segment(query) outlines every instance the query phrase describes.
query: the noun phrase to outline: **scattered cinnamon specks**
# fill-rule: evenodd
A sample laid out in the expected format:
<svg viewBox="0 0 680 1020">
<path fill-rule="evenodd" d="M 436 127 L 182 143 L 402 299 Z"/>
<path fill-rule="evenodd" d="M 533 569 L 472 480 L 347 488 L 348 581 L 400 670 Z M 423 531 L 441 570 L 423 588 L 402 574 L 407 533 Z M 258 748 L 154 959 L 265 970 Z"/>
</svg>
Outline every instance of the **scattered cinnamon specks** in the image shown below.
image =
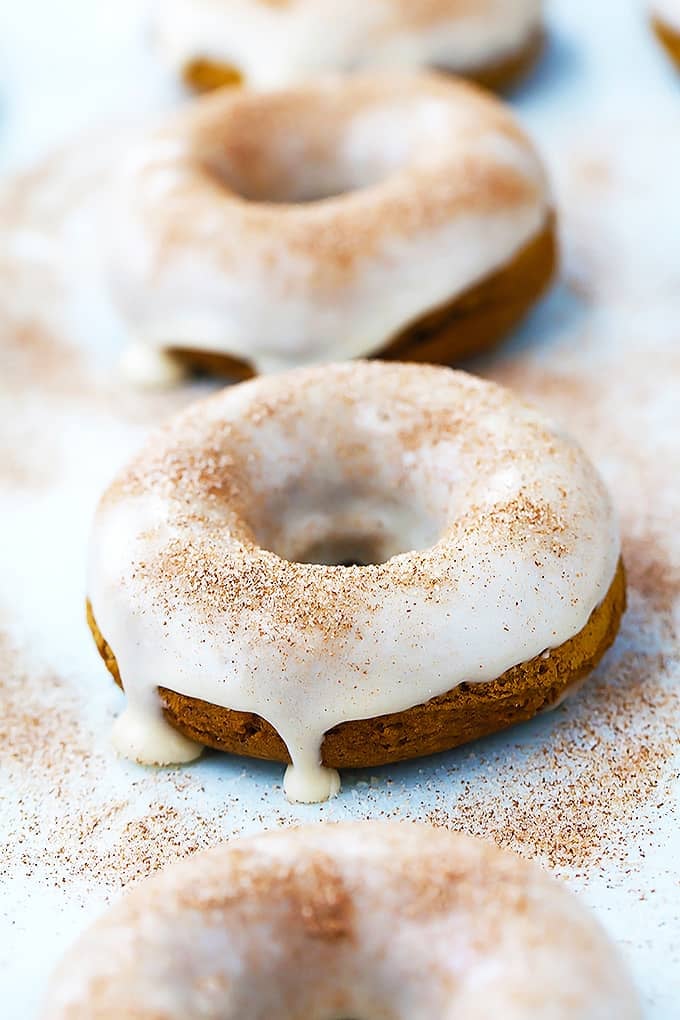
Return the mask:
<svg viewBox="0 0 680 1020">
<path fill-rule="evenodd" d="M 595 680 L 561 710 L 546 745 L 521 758 L 519 764 L 496 755 L 490 759 L 492 782 L 483 774 L 463 784 L 463 794 L 449 804 L 445 795 L 437 795 L 435 805 L 424 813 L 427 821 L 492 839 L 500 845 L 534 858 L 552 869 L 570 873 L 605 869 L 612 864 L 639 871 L 640 855 L 656 833 L 655 814 L 659 800 L 669 809 L 672 785 L 680 776 L 672 761 L 677 752 L 680 691 L 669 684 L 669 663 L 662 657 L 631 652 L 619 658 L 612 654 Z M 503 779 L 500 792 L 495 777 L 501 772 Z"/>
<path fill-rule="evenodd" d="M 2 624 L 9 634 L 0 653 L 0 806 L 4 843 L 0 866 L 3 942 L 19 955 L 32 937 L 22 909 L 29 900 L 57 888 L 69 904 L 83 905 L 109 897 L 173 859 L 249 831 L 309 820 L 353 816 L 418 818 L 474 833 L 540 860 L 583 886 L 597 884 L 599 913 L 617 923 L 608 891 L 639 909 L 639 930 L 618 929 L 646 959 L 661 957 L 669 974 L 677 957 L 677 908 L 655 893 L 663 879 L 655 859 L 677 827 L 679 703 L 678 584 L 680 497 L 677 483 L 678 301 L 680 255 L 669 190 L 677 197 L 677 159 L 645 155 L 645 144 L 607 147 L 604 129 L 596 140 L 579 139 L 579 152 L 558 152 L 567 177 L 559 189 L 569 288 L 580 296 L 562 317 L 546 312 L 524 340 L 484 363 L 487 375 L 511 385 L 575 434 L 602 471 L 618 507 L 629 582 L 629 608 L 619 639 L 592 680 L 554 713 L 514 732 L 432 760 L 347 778 L 340 798 L 321 808 L 289 807 L 281 797 L 279 767 L 212 757 L 182 770 L 144 770 L 118 762 L 107 748 L 109 726 L 121 703 L 84 630 L 73 626 L 68 606 L 85 595 L 65 575 L 79 566 L 87 529 L 71 521 L 76 502 L 96 499 L 102 484 L 82 470 L 77 493 L 50 446 L 34 446 L 37 435 L 63 441 L 63 420 L 54 403 L 67 404 L 72 367 L 57 350 L 69 340 L 56 329 L 36 338 L 23 311 L 0 329 L 0 352 L 12 349 L 12 387 L 0 374 L 1 400 L 25 431 L 10 455 L 25 464 L 29 447 L 38 451 L 33 469 L 45 472 L 39 495 L 48 541 L 36 557 L 35 491 L 8 469 L 1 497 L 26 510 L 30 528 L 17 512 L 3 535 Z M 163 400 L 108 399 L 106 425 L 100 416 L 102 392 L 84 370 L 94 398 L 77 402 L 81 433 L 72 440 L 78 450 L 85 434 L 95 440 L 108 468 L 127 455 L 130 428 L 141 428 L 167 412 Z M 37 598 L 50 583 L 55 594 L 40 613 L 24 611 L 26 591 Z M 35 177 L 16 206 L 16 218 L 35 215 Z M 36 268 L 21 267 L 37 298 L 50 290 Z M 650 137 L 680 138 L 645 109 Z M 521 510 L 528 526 L 549 527 L 532 500 Z M 650 223 L 655 225 L 654 252 L 640 252 Z M 644 173 L 630 173 L 617 164 L 640 159 Z M 53 202 L 48 215 L 50 230 L 65 208 Z M 54 934 L 50 963 L 63 949 L 59 934 Z M 564 539 L 558 513 L 550 540 Z M 57 917 L 45 908 L 44 925 L 50 932 Z M 403 438 L 411 453 L 419 449 L 416 435 Z"/>
</svg>

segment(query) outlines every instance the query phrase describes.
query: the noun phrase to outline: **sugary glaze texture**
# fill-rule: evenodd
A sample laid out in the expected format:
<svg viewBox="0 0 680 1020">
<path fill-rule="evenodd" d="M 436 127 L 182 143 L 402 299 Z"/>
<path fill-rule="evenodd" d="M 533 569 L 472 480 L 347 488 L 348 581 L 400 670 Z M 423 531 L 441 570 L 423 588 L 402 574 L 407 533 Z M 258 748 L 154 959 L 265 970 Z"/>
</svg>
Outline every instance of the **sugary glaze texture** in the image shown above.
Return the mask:
<svg viewBox="0 0 680 1020">
<path fill-rule="evenodd" d="M 468 290 L 453 301 L 427 314 L 408 327 L 376 355 L 382 359 L 454 365 L 465 359 L 491 349 L 519 323 L 544 292 L 554 277 L 558 258 L 558 250 L 555 219 L 551 217 L 541 234 L 529 242 L 508 264 Z M 247 362 L 220 354 L 182 349 L 172 349 L 171 354 L 191 370 L 223 376 L 230 379 L 242 380 L 253 377 L 253 370 Z"/>
<path fill-rule="evenodd" d="M 194 729 L 212 737 L 226 719 L 236 725 L 217 734 L 225 746 L 245 729 L 253 739 L 249 753 L 284 756 L 270 731 L 241 716 L 206 716 L 206 703 L 267 720 L 291 755 L 285 790 L 292 799 L 322 799 L 337 789 L 338 778 L 320 765 L 323 735 L 355 720 L 375 720 L 349 732 L 376 731 L 388 717 L 428 702 L 423 719 L 436 709 L 441 717 L 408 736 L 414 718 L 388 725 L 395 743 L 361 751 L 367 763 L 440 749 L 532 713 L 556 698 L 596 662 L 616 630 L 624 601 L 618 529 L 607 491 L 582 450 L 543 417 L 502 388 L 445 368 L 375 361 L 325 366 L 249 381 L 196 404 L 162 428 L 102 497 L 94 525 L 88 585 L 93 619 L 115 658 L 128 703 L 113 732 L 120 753 L 152 764 L 189 760 L 201 749 L 167 722 L 173 707 L 184 728 L 203 713 Z M 457 688 L 500 680 L 487 697 L 456 695 L 442 704 L 431 701 Z M 185 702 L 165 696 L 165 717 L 158 686 L 194 700 Z M 356 745 L 346 744 L 347 758 L 360 765 Z"/>
<path fill-rule="evenodd" d="M 502 92 L 512 89 L 517 83 L 526 77 L 539 61 L 545 48 L 545 32 L 538 28 L 525 43 L 513 54 L 491 59 L 487 63 L 468 69 L 451 69 L 449 73 L 459 73 L 467 79 L 483 87 Z M 185 64 L 182 70 L 182 76 L 186 84 L 193 90 L 201 93 L 212 91 L 219 88 L 239 86 L 245 84 L 242 73 L 235 67 L 218 61 L 204 58 L 196 58 Z M 446 67 L 440 66 L 439 70 L 446 71 Z"/>
<path fill-rule="evenodd" d="M 154 355 L 168 371 L 168 351 L 194 351 L 200 357 L 219 355 L 259 373 L 371 354 L 415 335 L 429 358 L 428 335 L 445 338 L 438 344 L 447 361 L 493 344 L 517 321 L 550 281 L 555 267 L 555 232 L 549 190 L 540 160 L 507 107 L 479 89 L 440 75 L 392 73 L 332 78 L 280 92 L 224 90 L 192 104 L 134 150 L 121 170 L 112 205 L 107 277 L 115 303 L 128 325 L 132 344 L 128 366 L 149 372 Z"/>
<path fill-rule="evenodd" d="M 621 562 L 605 600 L 595 609 L 583 631 L 546 655 L 512 667 L 491 683 L 463 684 L 418 706 L 386 716 L 343 723 L 326 732 L 321 749 L 322 765 L 333 768 L 372 767 L 444 751 L 527 720 L 557 704 L 592 671 L 615 639 L 626 602 L 625 572 Z M 188 738 L 206 746 L 230 753 L 289 763 L 291 759 L 283 740 L 267 721 L 252 713 L 233 711 L 159 687 L 159 694 L 167 721 Z M 88 601 L 87 620 L 98 649 L 115 683 L 123 687 L 115 656 L 99 630 Z"/>
<path fill-rule="evenodd" d="M 62 963 L 48 991 L 42 1020 L 257 1020 L 326 1020 L 330 1017 L 384 1017 L 393 1020 L 485 1020 L 490 1017 L 529 1020 L 640 1020 L 637 992 L 620 957 L 602 929 L 572 894 L 534 865 L 469 836 L 418 825 L 366 822 L 326 825 L 266 834 L 194 855 L 138 885 L 83 936 Z"/>
</svg>

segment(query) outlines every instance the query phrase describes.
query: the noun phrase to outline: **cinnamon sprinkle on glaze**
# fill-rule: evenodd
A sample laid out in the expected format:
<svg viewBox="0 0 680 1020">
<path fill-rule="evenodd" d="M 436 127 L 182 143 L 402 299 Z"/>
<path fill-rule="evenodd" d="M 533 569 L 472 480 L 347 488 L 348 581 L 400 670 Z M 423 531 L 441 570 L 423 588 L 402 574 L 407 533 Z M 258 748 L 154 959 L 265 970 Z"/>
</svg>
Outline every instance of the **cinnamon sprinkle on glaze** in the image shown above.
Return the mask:
<svg viewBox="0 0 680 1020">
<path fill-rule="evenodd" d="M 506 106 L 479 89 L 438 75 L 387 72 L 321 80 L 280 91 L 222 90 L 183 109 L 130 152 L 120 169 L 105 263 L 113 300 L 146 367 L 157 356 L 184 350 L 225 356 L 261 373 L 375 353 L 431 312 L 448 305 L 508 266 L 533 241 L 552 229 L 551 197 L 540 158 Z M 376 148 L 376 136 L 387 140 Z"/>
<path fill-rule="evenodd" d="M 161 716 L 156 686 L 229 709 L 254 713 L 276 728 L 292 760 L 288 775 L 318 776 L 324 732 L 343 722 L 403 711 L 466 683 L 497 679 L 508 669 L 576 636 L 608 593 L 620 554 L 616 524 L 605 489 L 580 449 L 507 391 L 458 372 L 426 366 L 356 362 L 311 369 L 243 384 L 194 406 L 159 432 L 103 497 L 95 524 L 90 577 L 93 616 L 115 659 L 130 704 L 113 733 L 122 754 L 152 762 L 185 760 L 198 752 L 195 745 L 163 746 L 173 732 Z M 385 552 L 361 567 L 307 560 L 305 549 L 345 541 L 350 533 L 378 543 Z M 139 648 L 153 649 L 157 661 L 140 666 Z"/>
<path fill-rule="evenodd" d="M 368 1008 L 399 1020 L 410 1016 L 408 1005 L 416 1001 L 422 1016 L 440 1016 L 452 1010 L 462 1018 L 472 1018 L 482 1004 L 502 1004 L 526 1018 L 544 1016 L 546 1005 L 565 1016 L 575 1011 L 586 1020 L 611 1013 L 623 1020 L 640 1020 L 636 989 L 604 933 L 565 889 L 527 862 L 463 835 L 439 832 L 425 826 L 359 824 L 307 827 L 220 847 L 173 867 L 130 893 L 85 935 L 63 962 L 49 988 L 47 1014 L 57 1020 L 83 1020 L 98 1012 L 132 1019 L 138 1003 L 163 1003 L 163 1017 L 174 1020 L 197 1011 L 231 1020 L 250 1011 L 285 1018 L 316 1015 L 363 1016 Z"/>
</svg>

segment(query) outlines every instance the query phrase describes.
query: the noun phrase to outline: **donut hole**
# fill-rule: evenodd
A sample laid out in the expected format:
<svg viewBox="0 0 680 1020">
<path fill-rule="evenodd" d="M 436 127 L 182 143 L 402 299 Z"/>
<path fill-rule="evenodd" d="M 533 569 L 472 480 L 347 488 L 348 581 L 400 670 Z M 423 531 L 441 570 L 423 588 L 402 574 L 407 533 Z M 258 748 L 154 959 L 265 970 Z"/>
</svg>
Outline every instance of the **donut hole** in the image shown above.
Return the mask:
<svg viewBox="0 0 680 1020">
<path fill-rule="evenodd" d="M 356 535 L 331 536 L 325 540 L 313 542 L 296 557 L 296 561 L 320 565 L 345 566 L 366 566 L 386 561 L 390 556 L 385 554 L 378 537 Z"/>
<path fill-rule="evenodd" d="M 314 563 L 326 566 L 365 566 L 382 563 L 400 554 L 431 546 L 438 538 L 437 524 L 417 499 L 400 499 L 369 486 L 363 493 L 354 479 L 348 479 L 346 488 L 333 483 L 326 487 L 318 478 L 311 481 L 300 478 L 276 493 L 260 513 L 255 529 L 255 538 L 259 545 L 286 560 L 296 563 Z"/>
<path fill-rule="evenodd" d="M 260 162 L 259 167 L 254 162 L 252 175 L 237 175 L 227 161 L 209 160 L 204 163 L 204 169 L 217 184 L 234 192 L 247 201 L 274 204 L 302 204 L 318 202 L 350 193 L 366 186 L 370 183 L 378 183 L 381 178 L 377 175 L 373 181 L 358 182 L 345 172 L 345 168 L 320 161 L 316 162 L 306 161 L 300 156 L 301 163 L 299 172 L 295 174 L 288 173 L 281 167 L 274 169 L 270 167 L 264 172 L 264 163 Z"/>
<path fill-rule="evenodd" d="M 306 380 L 301 376 L 294 397 L 270 406 L 251 421 L 244 412 L 239 422 L 240 442 L 238 489 L 241 498 L 240 515 L 248 530 L 249 540 L 287 561 L 325 566 L 366 567 L 386 562 L 399 555 L 432 548 L 446 532 L 453 512 L 451 472 L 442 461 L 443 454 L 448 462 L 456 455 L 448 443 L 434 444 L 424 441 L 423 428 L 431 426 L 432 405 L 424 417 L 421 407 L 412 407 L 403 391 L 398 414 L 394 391 L 381 392 L 372 384 L 374 369 L 366 366 L 365 389 L 350 391 L 339 385 L 330 392 L 318 382 L 324 370 Z"/>
<path fill-rule="evenodd" d="M 403 503 L 383 494 L 357 494 L 353 492 L 327 492 L 323 497 L 317 492 L 297 489 L 287 493 L 278 505 L 286 508 L 277 515 L 274 506 L 257 531 L 256 538 L 261 545 L 290 562 L 346 567 L 367 566 L 383 563 L 399 554 L 431 546 L 438 536 L 437 525 L 421 506 Z"/>
<path fill-rule="evenodd" d="M 434 144 L 446 130 L 446 121 L 451 115 L 443 103 L 430 97 L 397 96 L 381 90 L 379 83 L 369 94 L 348 95 L 322 89 L 314 96 L 293 91 L 275 95 L 266 93 L 240 97 L 221 118 L 219 108 L 212 119 L 208 118 L 196 143 L 196 159 L 211 182 L 250 202 L 289 204 L 314 203 L 372 187 L 384 181 Z"/>
</svg>

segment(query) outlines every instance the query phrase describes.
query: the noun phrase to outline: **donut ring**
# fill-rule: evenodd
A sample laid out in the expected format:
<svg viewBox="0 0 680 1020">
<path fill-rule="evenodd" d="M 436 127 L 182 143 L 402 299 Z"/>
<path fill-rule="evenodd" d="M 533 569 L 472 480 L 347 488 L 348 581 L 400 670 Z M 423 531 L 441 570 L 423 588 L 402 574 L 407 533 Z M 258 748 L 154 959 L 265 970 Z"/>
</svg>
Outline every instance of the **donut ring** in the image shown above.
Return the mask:
<svg viewBox="0 0 680 1020">
<path fill-rule="evenodd" d="M 186 363 L 244 376 L 375 353 L 413 360 L 455 361 L 494 345 L 520 320 L 545 289 L 556 270 L 556 234 L 548 186 L 539 158 L 506 105 L 468 85 L 434 75 L 391 74 L 330 79 L 281 93 L 225 91 L 193 104 L 136 149 L 123 169 L 112 218 L 107 266 L 112 295 L 133 341 L 125 365 L 140 381 L 172 380 Z"/>
<path fill-rule="evenodd" d="M 658 38 L 675 64 L 680 68 L 680 0 L 653 0 L 652 7 L 652 25 Z"/>
<path fill-rule="evenodd" d="M 398 1020 L 475 1020 L 501 1016 L 510 1020 L 640 1020 L 638 995 L 619 955 L 601 928 L 572 894 L 534 865 L 469 836 L 412 824 L 366 822 L 317 826 L 262 835 L 196 854 L 139 884 L 82 937 L 65 958 L 49 988 L 43 1020 L 230 1020 L 251 1018 L 389 1017 Z"/>
<path fill-rule="evenodd" d="M 202 91 L 243 83 L 256 88 L 290 87 L 328 72 L 353 73 L 370 70 L 433 68 L 468 77 L 488 87 L 506 88 L 525 75 L 538 60 L 544 43 L 542 0 L 393 0 L 290 0 L 285 4 L 248 0 L 164 0 L 158 5 L 153 24 L 157 48 L 166 64 L 192 88 Z"/>
<path fill-rule="evenodd" d="M 164 428 L 103 496 L 95 521 L 89 574 L 90 622 L 101 653 L 127 694 L 127 707 L 113 730 L 119 752 L 150 764 L 192 759 L 204 744 L 255 756 L 290 761 L 285 790 L 291 800 L 322 800 L 339 789 L 333 766 L 379 764 L 442 750 L 517 722 L 558 701 L 593 668 L 616 634 L 626 599 L 616 522 L 604 486 L 581 450 L 508 392 L 471 376 L 429 366 L 357 362 L 256 379 L 199 402 Z"/>
</svg>

